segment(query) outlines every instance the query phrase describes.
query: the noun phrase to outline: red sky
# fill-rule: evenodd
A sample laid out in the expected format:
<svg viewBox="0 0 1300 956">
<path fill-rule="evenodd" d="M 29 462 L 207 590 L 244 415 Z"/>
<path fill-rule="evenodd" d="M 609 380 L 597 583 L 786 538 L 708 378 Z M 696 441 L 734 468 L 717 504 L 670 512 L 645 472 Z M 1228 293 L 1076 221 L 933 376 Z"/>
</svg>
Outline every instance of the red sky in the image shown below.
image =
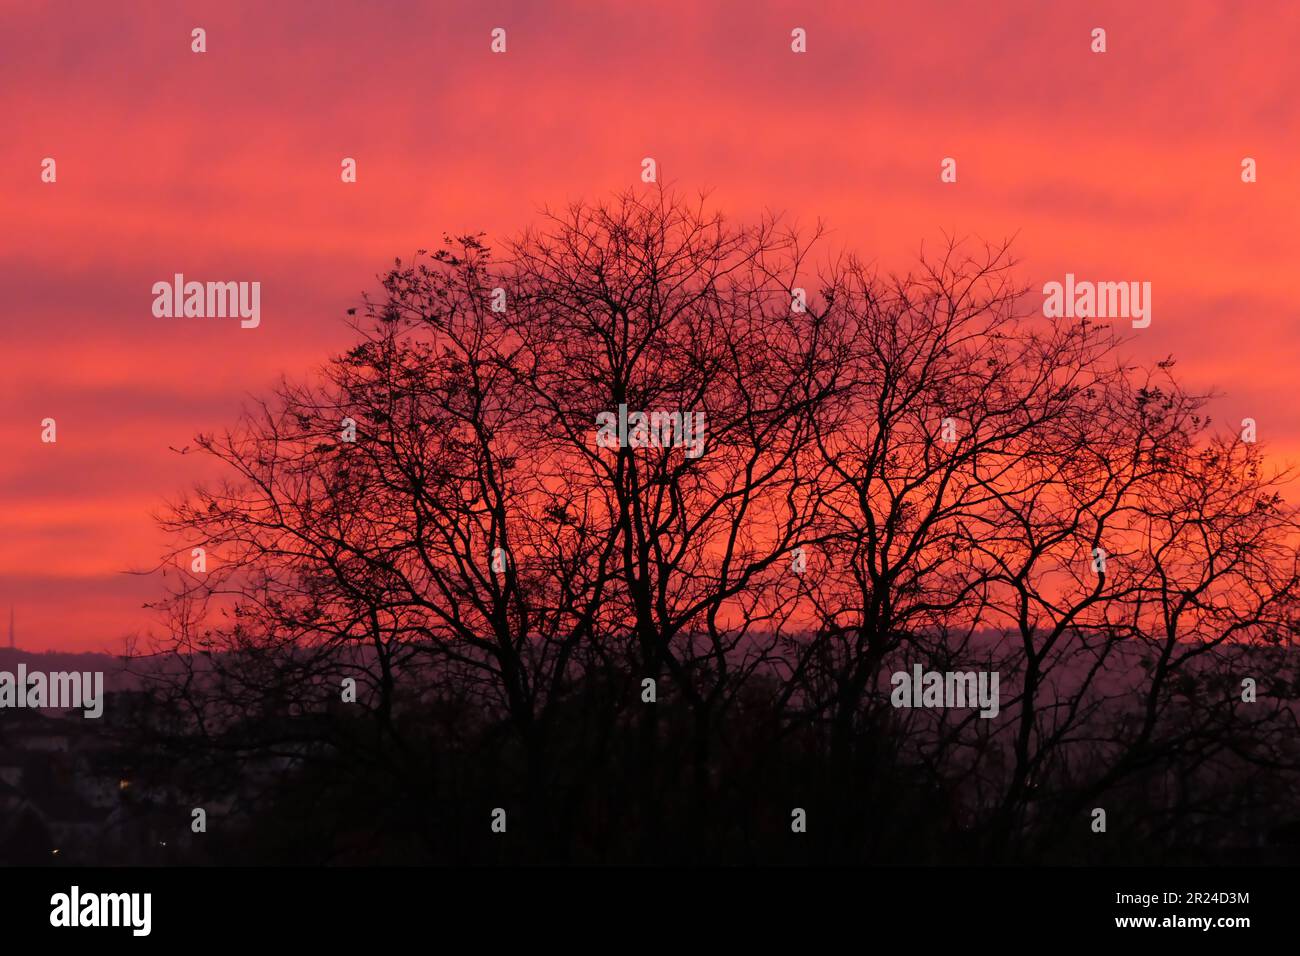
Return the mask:
<svg viewBox="0 0 1300 956">
<path fill-rule="evenodd" d="M 992 239 L 1015 235 L 1023 279 L 1034 286 L 1064 277 L 1152 282 L 1153 322 L 1129 346 L 1144 361 L 1175 355 L 1184 381 L 1224 392 L 1213 413 L 1226 422 L 1252 416 L 1280 461 L 1300 460 L 1300 415 L 1290 390 L 1300 338 L 1292 273 L 1300 259 L 1300 127 L 1295 106 L 1300 5 L 1290 2 L 941 2 L 810 4 L 386 2 L 8 3 L 0 12 L 0 261 L 4 369 L 0 395 L 0 613 L 15 606 L 20 647 L 121 650 L 123 635 L 156 626 L 140 605 L 156 593 L 155 582 L 123 572 L 151 567 L 164 546 L 150 513 L 201 477 L 198 461 L 167 451 L 232 420 L 242 402 L 284 373 L 300 377 L 348 339 L 342 317 L 392 259 L 435 244 L 445 232 L 510 233 L 529 224 L 540 206 L 605 195 L 639 181 L 641 158 L 656 158 L 661 178 L 688 192 L 711 187 L 716 205 L 742 220 L 769 208 L 833 228 L 832 243 L 895 267 L 947 232 Z M 155 319 L 151 285 L 179 271 L 191 278 L 262 282 L 262 326 L 245 331 L 236 320 Z M 939 182 L 942 157 L 958 160 L 958 183 Z M 340 182 L 342 157 L 357 158 L 358 183 Z M 508 53 L 490 53 L 490 30 L 507 29 Z M 790 30 L 807 29 L 808 53 L 791 53 Z M 57 419 L 58 443 L 40 442 L 42 418 Z M 1241 160 L 1256 158 L 1259 182 L 1241 183 Z M 1108 52 L 1090 52 L 1092 28 L 1106 28 Z M 207 53 L 190 52 L 192 28 L 207 30 Z M 57 160 L 57 183 L 41 183 L 41 161 Z"/>
</svg>

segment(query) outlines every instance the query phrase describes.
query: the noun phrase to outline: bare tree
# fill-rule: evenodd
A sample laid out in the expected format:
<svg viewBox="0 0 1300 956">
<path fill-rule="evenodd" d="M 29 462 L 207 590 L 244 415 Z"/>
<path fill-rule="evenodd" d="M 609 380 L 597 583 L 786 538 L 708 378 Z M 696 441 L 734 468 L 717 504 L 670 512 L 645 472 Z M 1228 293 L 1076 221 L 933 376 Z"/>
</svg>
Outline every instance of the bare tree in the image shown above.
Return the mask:
<svg viewBox="0 0 1300 956">
<path fill-rule="evenodd" d="M 657 189 L 554 211 L 497 253 L 472 235 L 393 267 L 355 325 L 358 343 L 305 385 L 285 384 L 229 431 L 197 440 L 231 475 L 172 506 L 163 523 L 177 535 L 164 688 L 191 712 L 196 736 L 211 753 L 275 756 L 297 772 L 346 765 L 414 806 L 489 792 L 522 811 L 538 858 L 704 856 L 774 838 L 773 807 L 801 793 L 844 821 L 826 854 L 863 860 L 917 831 L 896 823 L 907 804 L 941 816 L 930 829 L 969 834 L 985 857 L 1047 852 L 1071 839 L 1084 808 L 1160 768 L 1180 768 L 1184 806 L 1203 763 L 1239 761 L 1290 780 L 1296 755 L 1276 742 L 1295 694 L 1273 688 L 1266 704 L 1243 709 L 1228 692 L 1255 645 L 1288 643 L 1296 583 L 1294 517 L 1254 446 L 1208 434 L 1202 399 L 1179 390 L 1167 368 L 1133 368 L 1109 326 L 1043 318 L 1016 282 L 1009 247 L 950 242 L 906 276 L 881 276 L 848 254 L 814 266 L 821 229 L 805 234 L 772 216 L 749 228 Z M 998 720 L 965 711 L 907 712 L 890 707 L 889 676 L 910 663 L 999 672 L 1008 691 Z M 436 856 L 448 854 L 447 828 L 402 819 Z M 208 552 L 206 572 L 188 570 L 194 547 Z M 602 440 L 602 419 L 620 422 L 616 441 Z"/>
</svg>

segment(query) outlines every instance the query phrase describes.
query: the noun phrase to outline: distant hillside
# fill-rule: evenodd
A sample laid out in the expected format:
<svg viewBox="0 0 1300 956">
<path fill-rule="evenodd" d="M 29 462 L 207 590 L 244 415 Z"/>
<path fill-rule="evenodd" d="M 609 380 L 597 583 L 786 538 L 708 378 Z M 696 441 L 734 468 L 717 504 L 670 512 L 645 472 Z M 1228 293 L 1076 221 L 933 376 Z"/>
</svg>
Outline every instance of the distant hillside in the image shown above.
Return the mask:
<svg viewBox="0 0 1300 956">
<path fill-rule="evenodd" d="M 25 664 L 29 671 L 55 672 L 62 671 L 102 672 L 104 676 L 104 689 L 109 692 L 140 689 L 140 681 L 136 675 L 127 672 L 125 664 L 121 657 L 100 653 L 34 652 L 0 647 L 0 671 L 15 672 L 20 663 Z M 140 670 L 138 661 L 134 669 Z"/>
</svg>

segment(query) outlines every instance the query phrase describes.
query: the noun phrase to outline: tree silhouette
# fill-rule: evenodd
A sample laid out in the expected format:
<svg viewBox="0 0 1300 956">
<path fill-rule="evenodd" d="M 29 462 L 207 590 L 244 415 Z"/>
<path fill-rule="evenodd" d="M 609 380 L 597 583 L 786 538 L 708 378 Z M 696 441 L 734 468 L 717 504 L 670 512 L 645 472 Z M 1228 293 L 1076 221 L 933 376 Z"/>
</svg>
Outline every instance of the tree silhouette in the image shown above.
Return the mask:
<svg viewBox="0 0 1300 956">
<path fill-rule="evenodd" d="M 196 441 L 230 476 L 171 505 L 162 522 L 178 539 L 154 690 L 190 719 L 170 747 L 229 767 L 274 756 L 283 772 L 251 803 L 266 821 L 306 831 L 279 855 L 374 859 L 1041 859 L 1086 850 L 1089 809 L 1108 804 L 1150 849 L 1204 840 L 1207 819 L 1237 819 L 1295 782 L 1295 674 L 1287 655 L 1297 586 L 1294 515 L 1256 445 L 1210 432 L 1205 397 L 1182 391 L 1168 366 L 1134 367 L 1111 326 L 1045 317 L 1015 279 L 1010 248 L 950 241 L 905 276 L 882 275 L 847 253 L 812 264 L 822 238 L 770 216 L 748 228 L 657 188 L 551 212 L 496 254 L 477 236 L 461 236 L 390 270 L 354 325 L 357 343 L 306 384 L 283 384 L 228 431 Z M 893 707 L 889 676 L 912 666 L 999 674 L 1000 715 L 984 720 L 974 709 Z M 702 415 L 701 444 L 599 441 L 601 414 Z M 492 841 L 487 812 L 498 805 L 511 812 L 510 841 Z M 791 807 L 819 822 L 803 835 L 790 832 Z M 189 571 L 191 548 L 208 550 L 207 571 Z M 1259 681 L 1258 701 L 1242 701 L 1241 680 Z"/>
</svg>

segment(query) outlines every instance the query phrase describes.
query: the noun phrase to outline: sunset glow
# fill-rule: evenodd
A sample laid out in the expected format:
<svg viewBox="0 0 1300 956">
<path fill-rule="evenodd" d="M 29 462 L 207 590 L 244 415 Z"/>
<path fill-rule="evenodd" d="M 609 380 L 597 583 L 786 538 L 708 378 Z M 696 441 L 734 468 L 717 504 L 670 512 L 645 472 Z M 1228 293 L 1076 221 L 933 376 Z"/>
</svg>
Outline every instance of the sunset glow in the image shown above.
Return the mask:
<svg viewBox="0 0 1300 956">
<path fill-rule="evenodd" d="M 642 157 L 656 157 L 661 180 L 688 194 L 704 190 L 729 218 L 751 220 L 770 210 L 830 229 L 825 251 L 852 250 L 885 269 L 902 268 L 946 235 L 1014 240 L 1018 275 L 1034 291 L 1065 276 L 1150 282 L 1152 324 L 1132 331 L 1131 354 L 1145 363 L 1173 356 L 1186 386 L 1221 392 L 1210 413 L 1229 426 L 1250 415 L 1278 464 L 1300 459 L 1300 411 L 1291 399 L 1300 334 L 1293 274 L 1300 257 L 1300 130 L 1293 117 L 1300 5 L 1252 3 L 1249 23 L 1221 4 L 1185 2 L 1174 18 L 1131 3 L 1025 3 L 990 8 L 939 3 L 798 5 L 578 4 L 542 15 L 529 4 L 384 3 L 365 10 L 327 3 L 23 4 L 0 14 L 0 167 L 4 173 L 0 259 L 5 357 L 0 467 L 0 609 L 14 606 L 20 648 L 120 651 L 124 637 L 158 626 L 142 606 L 159 592 L 153 569 L 166 544 L 150 515 L 212 472 L 184 450 L 197 432 L 219 429 L 281 376 L 301 379 L 352 339 L 344 317 L 385 268 L 450 234 L 486 231 L 489 243 L 529 227 L 542 207 L 604 196 L 637 183 Z M 261 282 L 261 325 L 242 329 L 238 320 L 155 318 L 151 286 L 174 275 Z M 499 24 L 510 29 L 510 56 L 492 57 L 487 36 Z M 808 29 L 808 55 L 790 56 L 791 27 Z M 1089 30 L 1107 27 L 1107 56 L 1089 53 Z M 207 29 L 208 54 L 191 55 L 190 30 Z M 58 420 L 58 444 L 40 442 L 41 420 Z M 357 159 L 357 183 L 340 183 L 342 158 Z M 957 183 L 939 181 L 942 158 L 957 159 Z M 43 158 L 57 160 L 57 183 L 41 182 Z M 1258 182 L 1242 183 L 1242 160 L 1257 161 Z"/>
</svg>

